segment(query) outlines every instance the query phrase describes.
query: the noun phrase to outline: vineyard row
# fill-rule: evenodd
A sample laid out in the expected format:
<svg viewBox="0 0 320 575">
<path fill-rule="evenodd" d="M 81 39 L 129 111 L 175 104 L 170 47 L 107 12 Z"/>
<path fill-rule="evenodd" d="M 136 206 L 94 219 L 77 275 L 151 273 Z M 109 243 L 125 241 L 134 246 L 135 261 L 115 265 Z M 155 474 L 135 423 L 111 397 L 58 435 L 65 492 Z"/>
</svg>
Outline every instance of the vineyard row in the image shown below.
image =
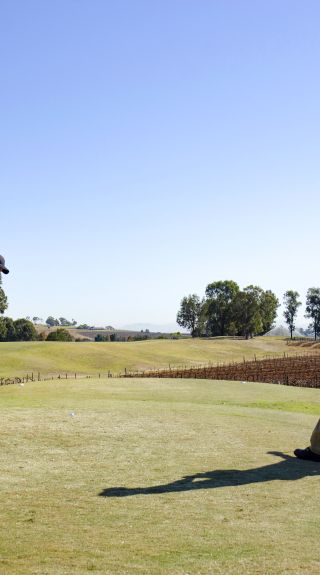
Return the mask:
<svg viewBox="0 0 320 575">
<path fill-rule="evenodd" d="M 177 368 L 158 370 L 153 370 L 142 372 L 134 372 L 126 373 L 121 377 L 135 377 L 184 378 L 244 381 L 253 381 L 304 387 L 320 388 L 320 355 L 315 355 L 288 357 L 272 358 L 219 365 L 214 366 Z"/>
</svg>

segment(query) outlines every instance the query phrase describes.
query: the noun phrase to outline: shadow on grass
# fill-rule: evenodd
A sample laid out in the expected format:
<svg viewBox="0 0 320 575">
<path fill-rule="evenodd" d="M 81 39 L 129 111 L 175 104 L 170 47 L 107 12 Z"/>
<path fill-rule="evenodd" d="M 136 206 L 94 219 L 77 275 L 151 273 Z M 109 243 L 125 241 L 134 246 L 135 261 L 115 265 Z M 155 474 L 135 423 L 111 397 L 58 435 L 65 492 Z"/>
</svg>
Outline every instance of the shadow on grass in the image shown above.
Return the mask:
<svg viewBox="0 0 320 575">
<path fill-rule="evenodd" d="M 170 483 L 146 487 L 139 487 L 133 488 L 119 487 L 105 488 L 98 496 L 105 497 L 123 497 L 137 495 L 148 495 L 178 492 L 205 489 L 211 489 L 230 486 L 237 486 L 276 480 L 294 481 L 309 476 L 316 476 L 320 475 L 320 463 L 307 461 L 302 461 L 296 458 L 280 452 L 273 451 L 268 453 L 283 458 L 279 462 L 259 467 L 246 470 L 231 469 L 229 470 L 216 470 L 183 477 L 183 478 Z"/>
</svg>

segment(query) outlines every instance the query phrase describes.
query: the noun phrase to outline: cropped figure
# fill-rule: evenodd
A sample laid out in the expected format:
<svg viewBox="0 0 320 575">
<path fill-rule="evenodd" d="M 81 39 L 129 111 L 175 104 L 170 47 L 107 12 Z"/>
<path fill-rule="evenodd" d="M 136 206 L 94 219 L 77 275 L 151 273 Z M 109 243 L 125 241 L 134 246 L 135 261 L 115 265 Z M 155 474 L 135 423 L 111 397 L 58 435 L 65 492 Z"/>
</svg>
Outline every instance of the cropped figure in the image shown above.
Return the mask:
<svg viewBox="0 0 320 575">
<path fill-rule="evenodd" d="M 7 274 L 9 273 L 9 271 L 7 267 L 5 265 L 5 261 L 4 257 L 0 255 L 0 272 Z"/>
<path fill-rule="evenodd" d="M 298 458 L 306 460 L 316 461 L 320 462 L 320 419 L 314 429 L 310 439 L 310 446 L 304 449 L 297 449 L 293 452 Z"/>
</svg>

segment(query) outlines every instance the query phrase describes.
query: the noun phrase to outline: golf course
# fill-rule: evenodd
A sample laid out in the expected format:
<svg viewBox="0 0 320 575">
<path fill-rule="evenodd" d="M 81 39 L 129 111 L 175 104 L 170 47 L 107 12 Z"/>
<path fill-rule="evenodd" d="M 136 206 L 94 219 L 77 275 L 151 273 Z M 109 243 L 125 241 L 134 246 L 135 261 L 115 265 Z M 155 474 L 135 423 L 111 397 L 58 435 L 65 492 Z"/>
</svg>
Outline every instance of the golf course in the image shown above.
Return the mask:
<svg viewBox="0 0 320 575">
<path fill-rule="evenodd" d="M 292 455 L 295 447 L 305 447 L 320 412 L 319 390 L 294 388 L 270 384 L 201 380 L 112 379 L 93 377 L 89 379 L 39 381 L 0 387 L 1 420 L 0 575 L 82 575 L 92 572 L 101 575 L 235 575 L 319 574 L 318 525 L 320 464 L 298 460 Z M 284 353 L 285 342 L 257 338 L 251 342 L 213 341 L 165 341 L 130 344 L 64 344 L 54 343 L 2 344 L 3 372 L 8 374 L 33 367 L 50 373 L 60 360 L 61 368 L 97 371 L 113 359 L 113 368 L 120 369 L 130 365 L 142 367 L 156 363 L 209 361 L 242 357 L 245 344 L 248 354 Z"/>
<path fill-rule="evenodd" d="M 39 342 L 35 341 L 27 342 L 1 342 L 1 354 L 0 377 L 22 377 L 27 373 L 41 374 L 43 376 L 55 376 L 66 373 L 75 374 L 106 374 L 109 370 L 114 374 L 122 373 L 126 369 L 131 371 L 163 368 L 188 365 L 193 366 L 236 361 L 258 359 L 281 356 L 285 353 L 295 355 L 298 350 L 293 346 L 288 346 L 285 338 L 269 337 L 258 337 L 248 340 L 237 340 L 228 338 L 165 340 L 152 340 L 136 342 L 115 343 L 111 342 Z M 299 353 L 308 353 L 309 348 L 298 348 Z"/>
</svg>

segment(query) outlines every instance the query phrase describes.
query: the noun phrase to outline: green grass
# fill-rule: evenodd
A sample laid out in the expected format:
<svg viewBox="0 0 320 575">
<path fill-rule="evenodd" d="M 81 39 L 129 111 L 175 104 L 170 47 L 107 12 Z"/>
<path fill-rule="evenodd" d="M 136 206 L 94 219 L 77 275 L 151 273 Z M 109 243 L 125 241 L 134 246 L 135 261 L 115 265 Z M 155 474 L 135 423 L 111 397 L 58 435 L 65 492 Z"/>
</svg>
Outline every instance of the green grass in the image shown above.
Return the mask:
<svg viewBox="0 0 320 575">
<path fill-rule="evenodd" d="M 300 461 L 291 457 L 293 448 L 306 445 L 320 411 L 320 394 L 318 390 L 284 387 L 258 383 L 219 382 L 195 380 L 89 380 L 40 382 L 0 388 L 1 481 L 0 486 L 0 575 L 83 575 L 91 572 L 101 575 L 241 575 L 318 574 L 320 566 L 318 543 L 320 465 Z M 282 456 L 269 452 L 283 452 Z"/>
<path fill-rule="evenodd" d="M 117 373 L 126 368 L 130 370 L 159 368 L 171 366 L 192 365 L 241 360 L 245 357 L 249 359 L 264 357 L 268 355 L 280 355 L 284 353 L 294 354 L 298 351 L 294 347 L 287 346 L 285 340 L 280 338 L 262 337 L 247 341 L 227 340 L 223 339 L 209 340 L 192 339 L 184 340 L 155 340 L 136 342 L 120 343 L 86 342 L 82 343 L 38 342 L 20 342 L 0 343 L 1 360 L 0 365 L 0 376 L 17 376 L 24 375 L 28 372 L 41 373 L 42 375 L 77 372 L 86 374 L 110 371 Z M 299 349 L 299 353 L 307 353 L 304 351 Z"/>
</svg>

